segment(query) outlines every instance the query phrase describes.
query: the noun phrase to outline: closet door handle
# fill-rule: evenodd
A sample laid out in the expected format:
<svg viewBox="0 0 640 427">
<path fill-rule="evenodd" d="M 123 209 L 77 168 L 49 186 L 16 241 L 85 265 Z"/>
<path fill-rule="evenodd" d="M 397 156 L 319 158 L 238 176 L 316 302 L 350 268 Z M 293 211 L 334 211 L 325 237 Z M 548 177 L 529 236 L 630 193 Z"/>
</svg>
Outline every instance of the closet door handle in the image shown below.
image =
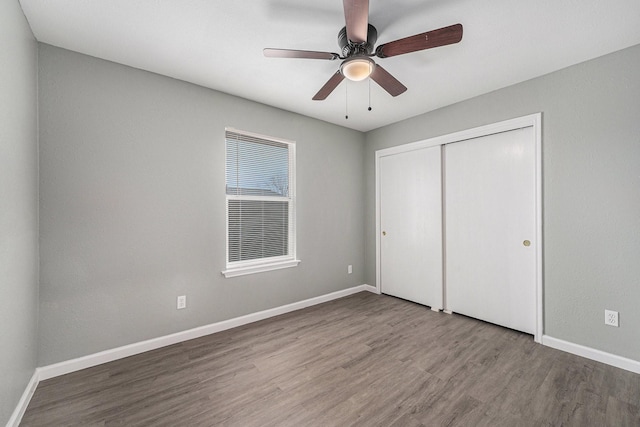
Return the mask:
<svg viewBox="0 0 640 427">
<path fill-rule="evenodd" d="M 528 240 L 524 240 L 523 243 L 523 244 L 525 247 L 529 247 L 531 244 L 532 243 Z"/>
<path fill-rule="evenodd" d="M 386 236 L 386 231 L 383 231 L 382 234 L 384 236 Z"/>
</svg>

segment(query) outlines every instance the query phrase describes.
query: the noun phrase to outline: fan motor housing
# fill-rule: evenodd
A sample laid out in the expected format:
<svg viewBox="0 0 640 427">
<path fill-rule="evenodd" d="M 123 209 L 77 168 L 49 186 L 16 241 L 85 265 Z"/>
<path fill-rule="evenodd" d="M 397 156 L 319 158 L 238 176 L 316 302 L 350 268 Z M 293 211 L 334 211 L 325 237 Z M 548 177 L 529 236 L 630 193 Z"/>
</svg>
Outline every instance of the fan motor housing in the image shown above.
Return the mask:
<svg viewBox="0 0 640 427">
<path fill-rule="evenodd" d="M 371 55 L 373 51 L 373 48 L 377 40 L 377 29 L 372 25 L 368 23 L 367 41 L 363 43 L 354 43 L 348 39 L 346 29 L 344 26 L 338 33 L 338 44 L 341 50 L 342 56 L 347 57 L 355 55 Z"/>
</svg>

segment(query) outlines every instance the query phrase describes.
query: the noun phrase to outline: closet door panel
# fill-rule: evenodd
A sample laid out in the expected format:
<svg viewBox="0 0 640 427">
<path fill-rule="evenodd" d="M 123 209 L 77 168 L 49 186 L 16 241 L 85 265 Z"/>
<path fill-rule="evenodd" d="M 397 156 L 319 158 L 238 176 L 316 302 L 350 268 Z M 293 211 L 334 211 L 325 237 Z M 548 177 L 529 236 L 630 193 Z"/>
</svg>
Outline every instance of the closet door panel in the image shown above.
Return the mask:
<svg viewBox="0 0 640 427">
<path fill-rule="evenodd" d="M 380 157 L 378 173 L 379 172 L 381 243 L 381 291 L 386 294 L 417 302 L 435 309 L 443 309 L 442 291 L 442 202 L 441 149 L 439 146 Z"/>
<path fill-rule="evenodd" d="M 446 276 L 445 306 L 449 310 L 529 333 L 535 333 L 536 319 L 536 247 L 535 209 L 536 197 L 535 164 L 535 144 L 532 127 L 528 127 L 450 144 L 444 147 L 445 180 L 445 218 Z"/>
</svg>

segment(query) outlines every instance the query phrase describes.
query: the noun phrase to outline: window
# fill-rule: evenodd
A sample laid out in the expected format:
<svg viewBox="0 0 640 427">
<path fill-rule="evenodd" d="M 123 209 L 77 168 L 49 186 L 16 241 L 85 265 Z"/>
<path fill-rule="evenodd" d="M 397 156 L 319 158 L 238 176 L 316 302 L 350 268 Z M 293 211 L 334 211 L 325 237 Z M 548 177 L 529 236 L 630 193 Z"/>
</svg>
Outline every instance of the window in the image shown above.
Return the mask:
<svg viewBox="0 0 640 427">
<path fill-rule="evenodd" d="M 301 261 L 295 259 L 295 143 L 227 128 L 225 133 L 226 149 L 226 182 L 227 256 L 225 277 L 230 277 L 295 266 Z"/>
</svg>

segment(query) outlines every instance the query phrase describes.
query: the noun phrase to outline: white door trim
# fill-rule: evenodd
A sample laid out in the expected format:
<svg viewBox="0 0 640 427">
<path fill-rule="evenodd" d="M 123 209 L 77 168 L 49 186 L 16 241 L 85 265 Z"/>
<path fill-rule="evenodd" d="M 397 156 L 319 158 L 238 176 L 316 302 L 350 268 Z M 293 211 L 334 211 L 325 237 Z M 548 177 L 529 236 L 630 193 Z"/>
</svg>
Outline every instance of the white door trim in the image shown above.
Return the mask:
<svg viewBox="0 0 640 427">
<path fill-rule="evenodd" d="M 536 209 L 535 215 L 536 221 L 536 238 L 538 243 L 536 257 L 536 330 L 534 336 L 536 342 L 541 343 L 544 330 L 543 319 L 543 252 L 542 219 L 542 159 L 541 140 L 542 130 L 541 126 L 542 114 L 537 113 L 525 116 L 449 134 L 379 150 L 375 154 L 375 186 L 376 208 L 376 289 L 377 293 L 381 293 L 381 261 L 380 238 L 381 234 L 380 211 L 380 196 L 379 163 L 381 157 L 424 148 L 452 143 L 528 127 L 533 127 L 535 143 Z"/>
</svg>

